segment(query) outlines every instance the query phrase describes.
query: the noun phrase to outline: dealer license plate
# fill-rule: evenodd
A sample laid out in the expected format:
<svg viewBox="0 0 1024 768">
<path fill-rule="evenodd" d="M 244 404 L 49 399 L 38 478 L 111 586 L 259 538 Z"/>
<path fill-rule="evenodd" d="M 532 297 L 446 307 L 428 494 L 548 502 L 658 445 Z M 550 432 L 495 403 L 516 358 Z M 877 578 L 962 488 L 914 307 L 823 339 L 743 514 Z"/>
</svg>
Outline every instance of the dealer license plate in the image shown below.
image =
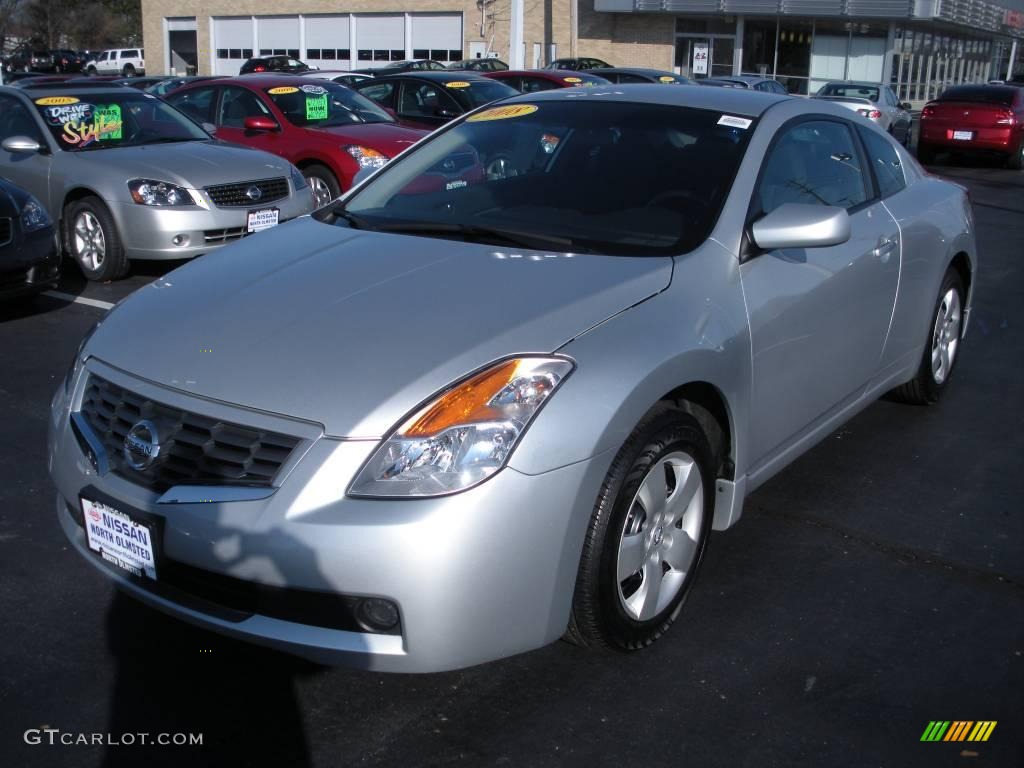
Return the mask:
<svg viewBox="0 0 1024 768">
<path fill-rule="evenodd" d="M 957 140 L 963 140 L 968 141 L 973 138 L 973 131 L 953 131 L 952 139 Z"/>
<path fill-rule="evenodd" d="M 82 498 L 82 505 L 88 546 L 105 560 L 135 575 L 156 579 L 156 568 L 152 532 L 149 526 L 135 520 L 129 515 L 110 506 Z"/>
<path fill-rule="evenodd" d="M 248 220 L 247 231 L 250 233 L 258 232 L 276 226 L 279 222 L 279 209 L 265 209 L 261 210 L 248 212 Z"/>
</svg>

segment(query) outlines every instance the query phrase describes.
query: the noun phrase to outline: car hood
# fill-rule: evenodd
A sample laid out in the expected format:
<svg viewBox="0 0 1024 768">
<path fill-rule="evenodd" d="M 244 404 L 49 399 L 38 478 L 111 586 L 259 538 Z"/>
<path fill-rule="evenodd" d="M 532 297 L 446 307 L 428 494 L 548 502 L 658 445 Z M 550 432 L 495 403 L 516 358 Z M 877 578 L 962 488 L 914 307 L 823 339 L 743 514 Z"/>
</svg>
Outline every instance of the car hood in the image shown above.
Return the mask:
<svg viewBox="0 0 1024 768">
<path fill-rule="evenodd" d="M 194 141 L 133 147 L 119 147 L 101 150 L 66 153 L 68 168 L 73 164 L 75 177 L 85 178 L 117 176 L 124 179 L 148 178 L 172 183 L 197 190 L 210 185 L 247 181 L 277 176 L 289 177 L 290 165 L 286 160 L 260 150 L 220 141 Z M 123 203 L 130 201 L 126 185 Z"/>
<path fill-rule="evenodd" d="M 428 134 L 428 131 L 405 127 L 395 123 L 365 123 L 314 129 L 309 129 L 321 135 L 327 135 L 332 141 L 336 139 L 343 142 L 356 143 L 381 152 L 390 157 L 394 157 Z"/>
<path fill-rule="evenodd" d="M 672 260 L 667 257 L 636 258 L 515 251 L 474 243 L 351 230 L 304 217 L 198 259 L 136 292 L 116 307 L 91 338 L 86 351 L 109 364 L 159 384 L 225 402 L 320 423 L 329 434 L 341 437 L 380 437 L 423 400 L 480 367 L 507 355 L 552 352 L 607 318 L 663 290 L 671 280 Z"/>
</svg>

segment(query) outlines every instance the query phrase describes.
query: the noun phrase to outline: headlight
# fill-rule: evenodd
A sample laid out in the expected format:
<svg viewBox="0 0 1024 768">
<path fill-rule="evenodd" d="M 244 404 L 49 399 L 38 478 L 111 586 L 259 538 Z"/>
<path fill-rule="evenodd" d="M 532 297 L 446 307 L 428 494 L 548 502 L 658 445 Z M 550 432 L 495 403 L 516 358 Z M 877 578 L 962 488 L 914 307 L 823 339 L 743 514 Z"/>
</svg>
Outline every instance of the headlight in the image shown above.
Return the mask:
<svg viewBox="0 0 1024 768">
<path fill-rule="evenodd" d="M 501 362 L 459 383 L 436 397 L 407 420 L 383 442 L 352 483 L 349 492 L 352 496 L 420 497 L 442 495 L 464 490 L 485 480 L 503 467 L 515 446 L 540 408 L 573 369 L 573 363 L 561 358 L 525 357 Z"/>
<path fill-rule="evenodd" d="M 297 167 L 291 165 L 290 176 L 294 190 L 297 191 L 308 187 L 308 181 Z"/>
<path fill-rule="evenodd" d="M 51 225 L 51 220 L 42 204 L 34 197 L 30 196 L 21 210 L 21 224 L 23 232 L 27 234 L 47 227 Z"/>
<path fill-rule="evenodd" d="M 196 203 L 189 191 L 181 187 L 166 182 L 147 179 L 136 179 L 128 182 L 130 193 L 135 203 L 150 206 L 176 206 L 195 205 Z"/>
<path fill-rule="evenodd" d="M 380 168 L 387 164 L 390 158 L 379 151 L 369 148 L 356 145 L 344 146 L 344 150 L 358 162 L 360 168 Z"/>
</svg>

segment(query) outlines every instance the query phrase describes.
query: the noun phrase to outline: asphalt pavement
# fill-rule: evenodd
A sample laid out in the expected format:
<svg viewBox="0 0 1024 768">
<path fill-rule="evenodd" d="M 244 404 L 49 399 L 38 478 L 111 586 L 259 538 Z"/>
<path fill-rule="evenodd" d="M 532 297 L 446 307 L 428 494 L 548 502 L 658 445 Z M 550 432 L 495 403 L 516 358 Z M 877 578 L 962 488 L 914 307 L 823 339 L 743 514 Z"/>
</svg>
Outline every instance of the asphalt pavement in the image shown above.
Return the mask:
<svg viewBox="0 0 1024 768">
<path fill-rule="evenodd" d="M 66 543 L 58 525 L 44 459 L 48 404 L 83 333 L 118 299 L 169 270 L 169 265 L 141 265 L 126 281 L 96 286 L 69 274 L 56 297 L 0 309 L 0 755 L 9 766 L 550 766 L 1024 766 L 1024 318 L 1024 173 L 960 164 L 931 169 L 971 190 L 981 257 L 974 314 L 955 377 L 941 405 L 923 409 L 881 400 L 751 496 L 739 526 L 712 536 L 702 574 L 676 627 L 662 642 L 639 654 L 586 651 L 564 643 L 468 670 L 427 676 L 385 675 L 320 667 L 192 628 L 122 597 Z M 925 727 L 933 720 L 998 722 L 985 743 L 920 742 Z M 202 746 L 140 746 L 142 732 L 152 741 L 162 734 L 202 734 Z M 26 744 L 25 732 L 42 728 L 60 729 L 53 747 L 40 729 L 40 744 Z M 60 734 L 126 743 L 59 745 Z"/>
</svg>

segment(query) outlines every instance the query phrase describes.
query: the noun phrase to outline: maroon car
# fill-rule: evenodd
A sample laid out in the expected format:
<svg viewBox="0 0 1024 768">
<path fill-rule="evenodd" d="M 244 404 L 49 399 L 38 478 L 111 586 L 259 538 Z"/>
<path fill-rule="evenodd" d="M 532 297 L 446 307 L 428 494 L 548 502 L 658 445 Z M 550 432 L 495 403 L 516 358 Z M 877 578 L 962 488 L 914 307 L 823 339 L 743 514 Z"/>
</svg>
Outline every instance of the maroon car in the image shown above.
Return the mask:
<svg viewBox="0 0 1024 768">
<path fill-rule="evenodd" d="M 964 85 L 952 87 L 943 92 L 938 99 L 928 102 L 921 112 L 918 157 L 924 163 L 933 162 L 938 152 L 947 151 L 998 154 L 1006 157 L 1009 167 L 1017 170 L 1024 168 L 1024 89 L 1007 85 Z"/>
<path fill-rule="evenodd" d="M 503 83 L 522 93 L 529 93 L 560 88 L 590 86 L 609 85 L 610 81 L 596 75 L 569 70 L 505 70 L 507 71 L 487 72 L 483 76 Z"/>
<path fill-rule="evenodd" d="M 363 168 L 377 168 L 420 139 L 427 132 L 401 126 L 383 109 L 351 89 L 335 83 L 298 76 L 265 75 L 248 75 L 240 77 L 219 79 L 186 86 L 167 95 L 164 99 L 198 123 L 213 125 L 216 138 L 261 149 L 284 157 L 299 168 L 310 184 L 317 207 L 321 207 L 351 187 L 356 174 Z"/>
</svg>

